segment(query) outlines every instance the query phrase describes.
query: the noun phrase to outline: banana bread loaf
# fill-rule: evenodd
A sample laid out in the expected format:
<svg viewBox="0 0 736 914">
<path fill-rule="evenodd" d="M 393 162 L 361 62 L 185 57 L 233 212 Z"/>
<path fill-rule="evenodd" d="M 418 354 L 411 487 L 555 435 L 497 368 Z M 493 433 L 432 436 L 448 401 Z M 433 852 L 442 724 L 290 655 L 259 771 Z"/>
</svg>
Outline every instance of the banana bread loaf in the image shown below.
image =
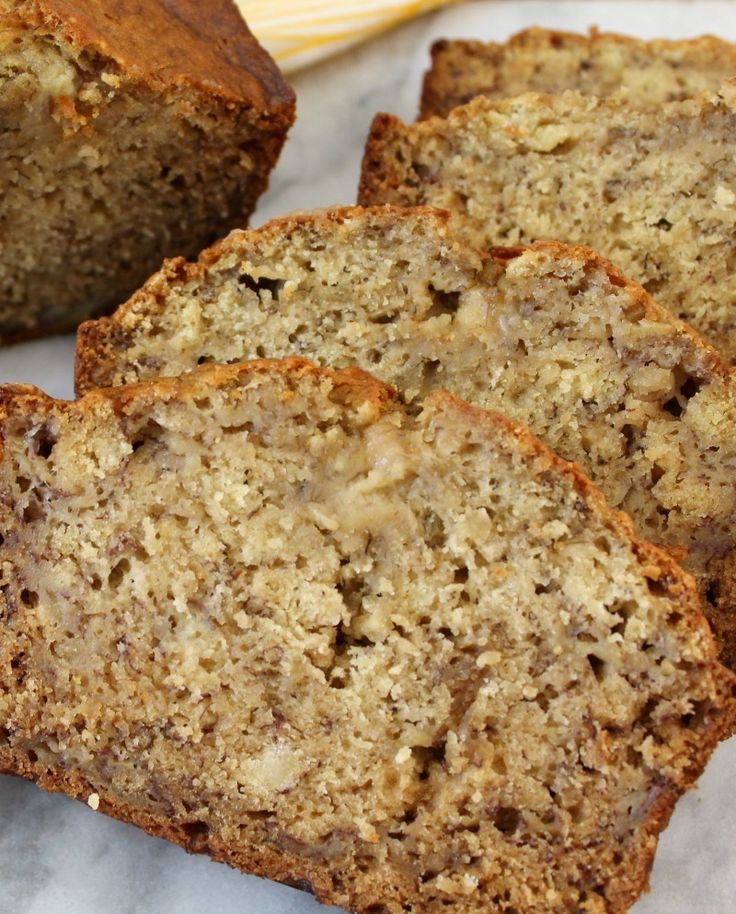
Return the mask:
<svg viewBox="0 0 736 914">
<path fill-rule="evenodd" d="M 613 511 L 578 471 L 553 456 L 522 427 L 436 391 L 411 415 L 394 403 L 391 391 L 355 369 L 334 373 L 296 360 L 231 367 L 207 366 L 191 376 L 92 393 L 76 403 L 53 402 L 31 387 L 2 390 L 0 653 L 0 766 L 237 867 L 312 890 L 319 899 L 367 914 L 513 914 L 620 914 L 644 888 L 657 839 L 679 794 L 693 783 L 734 714 L 734 678 L 720 665 L 691 581 L 666 554 L 634 537 L 629 519 Z"/>
<path fill-rule="evenodd" d="M 271 59 L 250 34 L 232 0 L 211 0 L 204 6 L 196 0 L 0 0 L 0 238 L 0 343 L 74 328 L 82 319 L 120 304 L 160 265 L 164 255 L 192 255 L 234 226 L 244 225 L 267 181 L 293 117 L 294 98 Z"/>
<path fill-rule="evenodd" d="M 438 384 L 483 407 L 497 408 L 527 424 L 560 455 L 581 465 L 614 506 L 627 510 L 645 536 L 675 549 L 688 570 L 695 575 L 725 663 L 736 669 L 736 485 L 736 383 L 715 352 L 591 250 L 544 242 L 526 250 L 499 250 L 489 259 L 458 243 L 438 212 L 345 209 L 278 220 L 258 231 L 237 233 L 205 254 L 196 265 L 173 261 L 113 317 L 82 326 L 78 340 L 77 383 L 79 391 L 189 370 L 202 361 L 222 362 L 299 353 L 336 365 L 358 364 L 399 387 L 410 405 Z"/>
<path fill-rule="evenodd" d="M 704 91 L 717 91 L 724 81 L 736 75 L 736 45 L 708 35 L 682 41 L 661 40 L 647 41 L 617 34 L 601 33 L 592 28 L 587 35 L 531 27 L 513 36 L 506 43 L 484 42 L 473 40 L 440 40 L 432 46 L 432 66 L 424 78 L 420 117 L 445 116 L 455 107 L 466 103 L 478 95 L 494 98 L 514 97 L 528 91 L 556 94 L 573 88 L 587 95 L 606 96 L 622 89 L 630 102 L 640 107 L 656 107 L 665 102 L 690 97 Z"/>
<path fill-rule="evenodd" d="M 728 85 L 722 96 L 673 102 L 645 112 L 617 96 L 599 99 L 568 92 L 558 97 L 528 94 L 501 102 L 479 97 L 447 116 L 407 126 L 389 115 L 376 116 L 365 152 L 360 198 L 363 204 L 434 205 L 451 210 L 455 227 L 474 245 L 518 244 L 546 238 L 593 245 L 673 313 L 692 324 L 732 362 L 736 357 L 736 273 L 734 257 L 736 234 L 736 160 L 730 151 L 736 123 L 733 101 L 736 83 Z"/>
</svg>

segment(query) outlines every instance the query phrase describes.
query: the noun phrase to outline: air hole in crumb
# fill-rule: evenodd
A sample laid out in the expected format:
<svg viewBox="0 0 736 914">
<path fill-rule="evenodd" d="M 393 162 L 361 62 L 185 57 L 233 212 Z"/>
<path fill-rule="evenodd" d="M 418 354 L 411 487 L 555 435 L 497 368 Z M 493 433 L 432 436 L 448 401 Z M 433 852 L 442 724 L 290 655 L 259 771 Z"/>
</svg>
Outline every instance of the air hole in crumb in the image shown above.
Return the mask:
<svg viewBox="0 0 736 914">
<path fill-rule="evenodd" d="M 707 719 L 712 706 L 708 700 L 698 701 L 693 702 L 693 708 L 692 713 L 683 715 L 681 719 L 684 726 L 688 728 L 697 728 L 703 725 Z"/>
<path fill-rule="evenodd" d="M 23 589 L 20 594 L 20 598 L 23 605 L 29 608 L 33 608 L 37 606 L 39 602 L 38 594 L 34 591 Z"/>
<path fill-rule="evenodd" d="M 384 325 L 389 324 L 394 321 L 396 317 L 396 311 L 391 311 L 391 312 L 379 314 L 369 317 L 369 322 L 378 325 Z"/>
<path fill-rule="evenodd" d="M 659 579 L 647 577 L 646 579 L 648 588 L 651 595 L 656 596 L 663 596 L 669 593 L 669 589 L 666 583 Z"/>
<path fill-rule="evenodd" d="M 647 725 L 652 721 L 652 716 L 658 705 L 658 701 L 654 698 L 650 698 L 645 703 L 637 719 L 637 722 L 643 725 Z"/>
<path fill-rule="evenodd" d="M 675 417 L 679 417 L 683 413 L 684 409 L 676 397 L 672 397 L 662 405 L 663 410 Z"/>
<path fill-rule="evenodd" d="M 258 345 L 255 349 L 256 356 L 261 359 L 266 358 L 266 350 L 262 345 Z"/>
<path fill-rule="evenodd" d="M 437 379 L 441 366 L 439 360 L 426 360 L 422 365 L 421 389 L 420 394 L 422 398 L 427 396 L 437 385 Z"/>
<path fill-rule="evenodd" d="M 19 490 L 22 493 L 26 492 L 30 487 L 30 479 L 23 477 L 18 477 L 16 480 Z"/>
<path fill-rule="evenodd" d="M 417 776 L 418 780 L 425 781 L 429 779 L 431 768 L 443 765 L 445 758 L 445 748 L 444 744 L 440 746 L 422 747 L 414 747 L 413 754 L 418 763 Z"/>
<path fill-rule="evenodd" d="M 35 436 L 35 449 L 37 454 L 44 459 L 48 459 L 56 442 L 56 438 L 47 427 L 43 427 Z"/>
<path fill-rule="evenodd" d="M 31 523 L 43 519 L 45 515 L 41 502 L 35 498 L 31 498 L 23 513 L 23 519 L 24 523 Z"/>
<path fill-rule="evenodd" d="M 588 654 L 587 658 L 597 682 L 602 682 L 605 676 L 606 662 L 594 654 Z"/>
<path fill-rule="evenodd" d="M 122 582 L 125 576 L 130 570 L 130 563 L 127 559 L 123 558 L 112 568 L 108 576 L 108 584 L 113 589 L 117 589 Z"/>
<path fill-rule="evenodd" d="M 502 807 L 497 808 L 492 817 L 493 824 L 497 830 L 506 835 L 510 835 L 516 832 L 519 826 L 521 819 L 520 811 L 512 807 Z"/>
<path fill-rule="evenodd" d="M 280 293 L 284 285 L 284 280 L 266 277 L 262 277 L 256 278 L 246 274 L 243 274 L 238 277 L 238 282 L 243 286 L 260 296 L 260 292 L 268 292 L 274 301 L 278 301 Z"/>
<path fill-rule="evenodd" d="M 680 394 L 684 399 L 689 400 L 698 393 L 702 386 L 702 382 L 691 376 L 688 376 L 687 380 L 682 383 L 680 387 Z"/>
<path fill-rule="evenodd" d="M 208 824 L 200 820 L 193 821 L 185 823 L 181 826 L 182 830 L 190 841 L 196 845 L 204 844 L 210 831 Z"/>
<path fill-rule="evenodd" d="M 204 355 L 202 355 L 198 357 L 197 361 L 197 365 L 202 365 L 209 362 L 211 360 L 210 356 Z"/>
<path fill-rule="evenodd" d="M 457 312 L 460 302 L 460 291 L 446 291 L 440 290 L 430 284 L 428 287 L 428 293 L 431 299 L 432 304 L 426 315 L 427 318 L 438 316 L 445 314 L 453 315 Z"/>
<path fill-rule="evenodd" d="M 624 454 L 629 455 L 635 440 L 635 432 L 634 427 L 630 424 L 624 424 L 621 429 L 621 434 L 625 443 Z"/>
<path fill-rule="evenodd" d="M 28 760 L 32 763 L 37 763 L 38 759 L 37 753 L 33 750 L 28 750 L 27 752 L 27 756 Z"/>
<path fill-rule="evenodd" d="M 468 581 L 469 573 L 467 566 L 463 566 L 455 569 L 454 576 L 454 583 L 465 583 Z"/>
<path fill-rule="evenodd" d="M 652 484 L 656 485 L 661 478 L 665 475 L 665 470 L 655 463 L 652 467 L 650 475 L 651 477 Z"/>
</svg>

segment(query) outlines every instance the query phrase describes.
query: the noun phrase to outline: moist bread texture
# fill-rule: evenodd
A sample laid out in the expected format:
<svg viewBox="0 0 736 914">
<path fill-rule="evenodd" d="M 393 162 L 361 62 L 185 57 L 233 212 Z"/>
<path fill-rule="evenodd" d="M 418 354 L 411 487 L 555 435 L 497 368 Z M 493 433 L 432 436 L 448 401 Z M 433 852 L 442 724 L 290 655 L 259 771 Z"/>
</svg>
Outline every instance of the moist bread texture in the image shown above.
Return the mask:
<svg viewBox="0 0 736 914">
<path fill-rule="evenodd" d="M 410 406 L 439 385 L 482 407 L 496 408 L 529 425 L 556 453 L 579 464 L 604 492 L 610 504 L 628 511 L 643 535 L 672 549 L 696 578 L 725 663 L 736 669 L 736 484 L 736 382 L 715 351 L 590 249 L 542 242 L 529 249 L 498 249 L 489 258 L 458 242 L 442 214 L 430 210 L 402 211 L 388 207 L 371 210 L 345 209 L 278 220 L 257 231 L 238 232 L 202 255 L 197 265 L 174 260 L 112 317 L 83 325 L 78 338 L 77 385 L 79 392 L 156 376 L 180 374 L 205 361 L 231 362 L 259 356 L 282 357 L 296 352 L 334 366 L 357 364 L 397 386 Z"/>
<path fill-rule="evenodd" d="M 76 403 L 59 403 L 26 386 L 2 390 L 0 653 L 0 767 L 91 802 L 103 811 L 246 870 L 312 890 L 320 900 L 369 914 L 497 911 L 554 914 L 625 912 L 644 887 L 657 839 L 678 795 L 693 783 L 734 714 L 734 678 L 720 664 L 692 582 L 667 554 L 636 538 L 628 517 L 611 510 L 579 471 L 550 454 L 525 428 L 437 391 L 412 415 L 399 406 L 390 390 L 354 368 L 337 373 L 294 360 L 232 367 L 206 366 L 191 376 L 92 393 Z"/>
<path fill-rule="evenodd" d="M 204 7 L 195 0 L 84 0 L 0 0 L 0 186 L 0 343 L 72 329 L 85 318 L 120 305 L 159 265 L 165 256 L 191 256 L 231 228 L 245 224 L 267 182 L 294 115 L 294 97 L 272 60 L 251 35 L 231 0 L 213 0 Z"/>
<path fill-rule="evenodd" d="M 454 228 L 478 248 L 499 244 L 516 245 L 546 239 L 593 245 L 677 316 L 689 322 L 732 362 L 736 356 L 736 161 L 731 150 L 736 123 L 732 100 L 736 84 L 730 82 L 721 95 L 674 102 L 646 112 L 617 97 L 599 99 L 569 92 L 557 97 L 530 93 L 501 102 L 479 97 L 455 110 L 445 119 L 434 118 L 408 127 L 387 114 L 375 117 L 365 152 L 360 195 L 361 204 L 434 205 L 452 212 Z"/>
<path fill-rule="evenodd" d="M 653 108 L 665 102 L 691 97 L 703 91 L 716 92 L 727 79 L 736 76 L 736 45 L 711 36 L 679 41 L 663 40 L 645 41 L 627 36 L 590 30 L 588 35 L 532 28 L 514 35 L 506 43 L 484 42 L 473 40 L 440 40 L 432 46 L 432 65 L 424 79 L 420 117 L 445 116 L 456 106 L 464 104 L 479 95 L 497 99 L 516 96 L 528 91 L 558 94 L 570 89 L 589 95 L 604 96 L 623 90 L 628 101 L 638 107 Z"/>
</svg>

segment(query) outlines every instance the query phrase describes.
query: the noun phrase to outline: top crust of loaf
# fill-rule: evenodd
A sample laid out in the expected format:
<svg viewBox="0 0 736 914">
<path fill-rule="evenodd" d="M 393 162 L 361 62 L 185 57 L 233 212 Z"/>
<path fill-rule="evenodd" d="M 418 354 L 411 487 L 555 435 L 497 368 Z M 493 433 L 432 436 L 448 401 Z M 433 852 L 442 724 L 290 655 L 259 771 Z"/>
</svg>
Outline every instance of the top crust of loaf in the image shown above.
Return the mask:
<svg viewBox="0 0 736 914">
<path fill-rule="evenodd" d="M 115 61 L 124 73 L 157 89 L 185 87 L 222 100 L 246 105 L 265 114 L 277 114 L 290 124 L 293 119 L 294 95 L 273 60 L 252 35 L 232 0 L 210 0 L 204 5 L 198 0 L 117 0 L 113 5 L 105 0 L 0 0 L 0 27 L 24 27 L 60 35 L 74 47 L 97 52 Z"/>
<path fill-rule="evenodd" d="M 648 92 L 647 104 L 657 104 L 664 100 L 693 94 L 687 80 L 694 75 L 694 83 L 714 90 L 726 79 L 736 73 L 736 46 L 715 36 L 705 35 L 686 40 L 659 39 L 648 41 L 617 33 L 600 32 L 594 27 L 584 34 L 533 27 L 516 33 L 506 43 L 486 42 L 475 40 L 437 40 L 431 48 L 432 65 L 424 77 L 419 119 L 447 115 L 452 108 L 465 103 L 479 93 L 494 98 L 515 95 L 529 90 L 560 91 L 587 86 L 597 94 L 607 93 L 614 87 L 607 84 L 615 75 L 613 66 L 606 74 L 606 63 L 596 56 L 608 49 L 616 51 L 633 71 L 661 67 L 672 70 L 673 81 L 660 81 L 660 94 Z M 563 73 L 548 73 L 547 65 L 562 57 L 570 57 L 570 67 Z M 533 62 L 516 71 L 515 65 L 517 61 Z M 554 87 L 542 84 L 545 78 L 556 80 Z"/>
</svg>

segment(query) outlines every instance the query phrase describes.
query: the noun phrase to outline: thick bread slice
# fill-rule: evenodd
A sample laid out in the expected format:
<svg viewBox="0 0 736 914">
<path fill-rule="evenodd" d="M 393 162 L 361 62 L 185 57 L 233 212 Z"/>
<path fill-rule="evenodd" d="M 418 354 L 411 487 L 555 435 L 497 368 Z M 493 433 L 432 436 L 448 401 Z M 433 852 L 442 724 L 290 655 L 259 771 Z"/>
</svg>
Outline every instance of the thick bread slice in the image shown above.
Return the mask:
<svg viewBox="0 0 736 914">
<path fill-rule="evenodd" d="M 593 245 L 679 317 L 688 321 L 732 361 L 736 356 L 736 165 L 732 150 L 736 119 L 732 101 L 736 83 L 728 86 L 727 96 L 677 101 L 646 112 L 617 97 L 597 99 L 570 92 L 559 96 L 525 95 L 502 102 L 479 97 L 447 116 L 407 126 L 389 115 L 378 115 L 373 123 L 364 158 L 360 197 L 362 204 L 433 205 L 452 211 L 454 227 L 476 246 L 529 243 L 542 238 Z"/>
<path fill-rule="evenodd" d="M 235 234 L 203 255 L 197 265 L 173 261 L 112 318 L 83 325 L 79 334 L 77 378 L 79 392 L 161 374 L 180 374 L 204 360 L 223 362 L 298 352 L 334 365 L 357 364 L 398 386 L 410 404 L 439 384 L 479 406 L 497 408 L 526 423 L 555 451 L 580 465 L 603 490 L 610 503 L 629 512 L 645 536 L 676 549 L 688 570 L 695 574 L 725 662 L 736 669 L 736 383 L 715 352 L 591 250 L 545 242 L 525 251 L 499 250 L 490 260 L 459 244 L 438 212 L 386 210 L 344 210 L 286 218 L 256 231 Z"/>
<path fill-rule="evenodd" d="M 691 580 L 668 555 L 635 537 L 628 517 L 612 511 L 579 471 L 550 454 L 525 428 L 436 391 L 413 416 L 394 403 L 391 391 L 355 369 L 335 373 L 294 361 L 205 368 L 190 376 L 92 393 L 76 403 L 53 402 L 31 387 L 2 390 L 0 708 L 0 767 L 99 805 L 102 810 L 246 870 L 312 889 L 319 899 L 365 913 L 501 912 L 531 914 L 624 913 L 645 885 L 657 838 L 679 793 L 691 785 L 735 713 L 734 678 L 720 665 Z"/>
<path fill-rule="evenodd" d="M 454 107 L 466 103 L 478 95 L 494 98 L 514 97 L 528 91 L 556 94 L 572 88 L 587 95 L 606 96 L 622 90 L 630 102 L 639 107 L 655 107 L 669 101 L 691 97 L 703 91 L 717 91 L 724 81 L 736 75 L 736 45 L 711 36 L 679 41 L 663 40 L 644 41 L 636 38 L 591 29 L 587 35 L 532 27 L 514 35 L 506 43 L 484 42 L 473 40 L 439 40 L 432 46 L 432 66 L 425 76 L 419 117 L 446 116 Z"/>
<path fill-rule="evenodd" d="M 0 0 L 0 342 L 74 329 L 82 319 L 119 305 L 160 265 L 164 256 L 191 256 L 231 228 L 246 224 L 277 158 L 294 115 L 294 97 L 277 68 L 246 27 L 232 0 L 77 0 Z"/>
</svg>

